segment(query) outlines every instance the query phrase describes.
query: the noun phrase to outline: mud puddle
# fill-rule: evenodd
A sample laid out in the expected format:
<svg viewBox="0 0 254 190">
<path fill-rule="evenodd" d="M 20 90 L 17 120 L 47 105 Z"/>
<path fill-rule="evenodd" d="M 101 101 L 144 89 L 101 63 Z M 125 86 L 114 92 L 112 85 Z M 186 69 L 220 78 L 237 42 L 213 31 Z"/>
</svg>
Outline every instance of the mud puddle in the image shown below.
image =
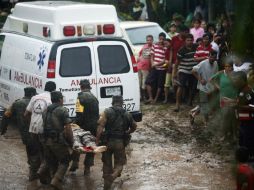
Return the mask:
<svg viewBox="0 0 254 190">
<path fill-rule="evenodd" d="M 198 148 L 199 146 L 196 139 L 193 135 L 193 130 L 189 127 L 188 114 L 187 110 L 177 113 L 172 112 L 172 107 L 168 106 L 155 105 L 151 106 L 143 106 L 144 117 L 143 121 L 139 123 L 137 131 L 133 135 L 132 142 L 127 149 L 128 162 L 124 169 L 122 176 L 114 182 L 112 189 L 117 190 L 214 190 L 230 190 L 234 189 L 234 178 L 232 174 L 231 164 L 232 158 L 230 155 L 226 158 L 222 155 L 216 154 L 204 148 Z M 0 190 L 21 190 L 26 189 L 29 184 L 27 175 L 28 169 L 24 147 L 18 137 L 16 130 L 10 129 L 7 134 L 5 140 L 0 140 Z M 102 190 L 103 188 L 101 155 L 97 155 L 95 164 L 89 177 L 84 177 L 81 158 L 79 170 L 75 173 L 67 173 L 65 184 L 65 190 Z M 33 189 L 42 189 L 47 190 L 48 187 L 32 184 Z"/>
</svg>

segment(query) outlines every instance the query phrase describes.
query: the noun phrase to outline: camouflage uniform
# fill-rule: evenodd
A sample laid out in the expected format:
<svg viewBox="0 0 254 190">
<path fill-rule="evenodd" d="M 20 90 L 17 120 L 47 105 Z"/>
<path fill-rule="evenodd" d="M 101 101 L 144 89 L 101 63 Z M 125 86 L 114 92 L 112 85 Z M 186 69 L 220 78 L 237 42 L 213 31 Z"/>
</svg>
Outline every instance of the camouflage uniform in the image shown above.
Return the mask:
<svg viewBox="0 0 254 190">
<path fill-rule="evenodd" d="M 49 169 L 53 173 L 53 177 L 51 181 L 51 184 L 59 189 L 62 189 L 58 186 L 63 183 L 62 182 L 65 174 L 68 168 L 70 159 L 69 146 L 65 139 L 64 134 L 64 126 L 70 124 L 71 120 L 67 111 L 64 107 L 57 103 L 54 103 L 48 107 L 46 115 L 44 117 L 44 142 L 43 144 L 46 163 L 40 170 L 40 176 L 42 176 L 49 172 Z"/>
<path fill-rule="evenodd" d="M 96 136 L 97 126 L 97 122 L 99 118 L 99 103 L 97 99 L 90 91 L 90 89 L 86 89 L 88 90 L 83 90 L 82 92 L 78 93 L 77 104 L 77 113 L 77 118 L 76 123 L 83 129 L 87 131 L 90 131 L 93 136 Z M 85 155 L 84 164 L 85 168 L 89 170 L 90 167 L 94 165 L 94 153 L 88 153 Z M 78 167 L 79 157 L 79 153 L 75 152 L 72 155 L 73 164 L 70 170 L 73 171 Z"/>
<path fill-rule="evenodd" d="M 36 173 L 40 165 L 40 163 L 36 162 L 38 156 L 37 154 L 37 150 L 33 143 L 32 142 L 31 137 L 29 131 L 29 120 L 24 117 L 24 113 L 28 104 L 29 104 L 31 97 L 31 96 L 36 94 L 36 90 L 32 87 L 28 87 L 24 89 L 26 95 L 28 92 L 29 96 L 30 97 L 26 96 L 21 99 L 16 100 L 12 105 L 5 113 L 2 120 L 2 125 L 3 129 L 2 130 L 2 134 L 4 134 L 7 130 L 7 126 L 8 126 L 10 122 L 14 122 L 18 127 L 21 137 L 23 143 L 26 147 L 26 150 L 28 162 L 30 170 L 29 180 L 31 181 L 32 180 L 36 178 Z"/>
<path fill-rule="evenodd" d="M 36 178 L 36 173 L 40 166 L 40 163 L 37 162 L 38 153 L 37 148 L 32 142 L 31 137 L 29 131 L 29 121 L 27 121 L 24 117 L 24 113 L 28 104 L 30 100 L 31 99 L 25 98 L 22 99 L 17 101 L 12 105 L 11 111 L 15 117 L 16 119 L 17 124 L 18 124 L 23 144 L 26 145 L 26 149 L 28 161 L 28 163 L 30 167 L 30 175 L 29 180 L 34 180 L 32 179 Z"/>
<path fill-rule="evenodd" d="M 126 159 L 125 146 L 127 145 L 125 137 L 128 136 L 128 130 L 133 132 L 136 128 L 136 124 L 131 115 L 131 114 L 126 111 L 122 107 L 118 106 L 114 106 L 105 110 L 101 115 L 99 122 L 99 126 L 105 126 L 104 138 L 106 139 L 105 144 L 107 147 L 107 151 L 103 153 L 102 159 L 103 163 L 103 171 L 104 185 L 104 189 L 109 189 L 114 179 L 120 176 L 123 169 L 123 165 L 125 165 L 127 160 Z M 114 156 L 114 166 L 112 163 L 112 156 Z"/>
<path fill-rule="evenodd" d="M 79 128 L 72 128 L 73 136 L 73 148 L 81 147 L 85 146 L 88 147 L 92 147 L 96 146 L 95 141 L 95 137 L 88 131 L 84 131 L 83 129 Z"/>
</svg>

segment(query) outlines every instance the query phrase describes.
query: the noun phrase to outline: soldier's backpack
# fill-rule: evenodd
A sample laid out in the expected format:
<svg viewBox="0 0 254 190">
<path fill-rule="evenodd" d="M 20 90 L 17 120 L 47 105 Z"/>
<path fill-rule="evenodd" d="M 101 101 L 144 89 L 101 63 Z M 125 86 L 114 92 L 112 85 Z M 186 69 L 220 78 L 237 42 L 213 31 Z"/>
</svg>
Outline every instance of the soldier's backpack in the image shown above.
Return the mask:
<svg viewBox="0 0 254 190">
<path fill-rule="evenodd" d="M 129 143 L 131 139 L 131 135 L 126 133 L 126 131 L 128 131 L 130 127 L 130 120 L 128 116 L 128 112 L 126 112 L 122 107 L 121 109 L 113 107 L 110 107 L 109 110 L 110 113 L 108 114 L 113 114 L 115 115 L 111 118 L 110 118 L 105 127 L 105 130 L 107 138 L 114 137 L 122 138 L 125 146 L 127 146 Z"/>
</svg>

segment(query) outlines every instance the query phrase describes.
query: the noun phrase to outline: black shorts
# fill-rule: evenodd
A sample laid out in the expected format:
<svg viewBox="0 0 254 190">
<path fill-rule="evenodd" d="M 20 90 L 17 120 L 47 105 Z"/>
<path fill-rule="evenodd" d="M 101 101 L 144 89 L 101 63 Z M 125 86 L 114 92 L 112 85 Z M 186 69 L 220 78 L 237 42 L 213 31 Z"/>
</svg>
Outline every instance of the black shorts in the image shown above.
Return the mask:
<svg viewBox="0 0 254 190">
<path fill-rule="evenodd" d="M 154 67 L 150 72 L 148 76 L 147 77 L 145 84 L 148 85 L 152 86 L 156 85 L 158 89 L 159 88 L 164 88 L 165 79 L 166 75 L 166 70 L 156 70 Z"/>
<path fill-rule="evenodd" d="M 179 75 L 179 80 L 181 88 L 182 87 L 187 87 L 192 89 L 196 89 L 197 87 L 197 80 L 192 74 L 188 74 L 181 72 L 177 75 Z"/>
</svg>

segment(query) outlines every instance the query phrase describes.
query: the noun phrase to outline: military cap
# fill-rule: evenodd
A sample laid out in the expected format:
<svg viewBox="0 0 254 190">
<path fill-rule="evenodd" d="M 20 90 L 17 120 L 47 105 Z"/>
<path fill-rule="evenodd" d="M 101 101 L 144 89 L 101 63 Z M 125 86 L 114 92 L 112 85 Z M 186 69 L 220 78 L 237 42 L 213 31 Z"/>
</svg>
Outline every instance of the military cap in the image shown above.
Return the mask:
<svg viewBox="0 0 254 190">
<path fill-rule="evenodd" d="M 61 99 L 63 98 L 63 96 L 61 92 L 59 91 L 54 91 L 52 92 L 51 93 L 51 99 L 52 103 L 56 103 L 57 102 Z"/>
<path fill-rule="evenodd" d="M 91 89 L 90 83 L 89 80 L 85 79 L 84 79 L 80 81 L 80 86 L 82 86 L 82 87 L 87 89 Z"/>
<path fill-rule="evenodd" d="M 55 82 L 51 81 L 47 81 L 49 82 L 46 82 L 44 90 L 50 92 L 55 91 L 56 90 L 56 86 Z"/>
<path fill-rule="evenodd" d="M 33 87 L 27 87 L 25 88 L 24 89 L 24 93 L 26 97 L 30 97 L 36 95 L 37 93 L 35 88 Z"/>
</svg>

